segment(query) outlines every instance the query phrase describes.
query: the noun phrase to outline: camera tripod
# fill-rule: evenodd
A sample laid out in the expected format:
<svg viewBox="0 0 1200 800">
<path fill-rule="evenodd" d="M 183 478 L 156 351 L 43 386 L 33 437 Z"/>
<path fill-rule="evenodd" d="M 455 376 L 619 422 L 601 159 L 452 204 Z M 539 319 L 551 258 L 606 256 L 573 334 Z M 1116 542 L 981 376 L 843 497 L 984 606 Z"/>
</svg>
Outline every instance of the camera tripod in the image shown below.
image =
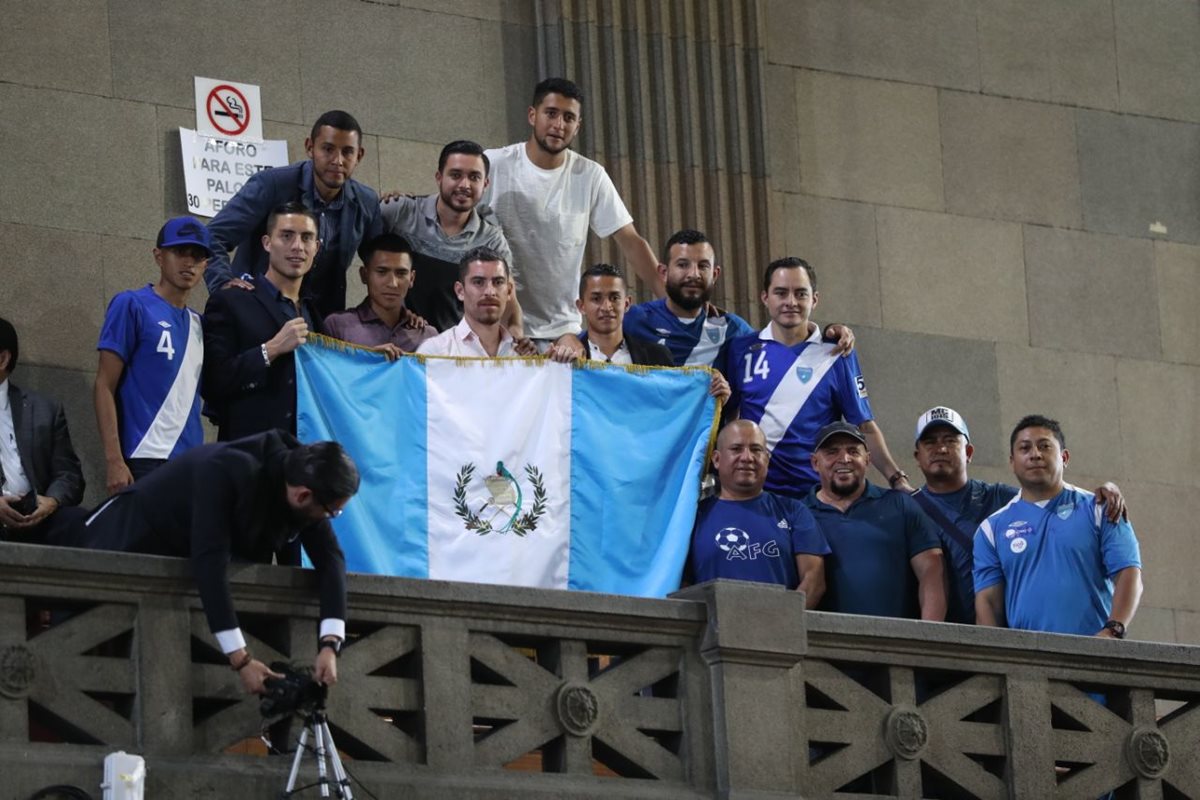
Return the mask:
<svg viewBox="0 0 1200 800">
<path fill-rule="evenodd" d="M 304 718 L 304 726 L 300 736 L 286 787 L 280 798 L 285 800 L 312 786 L 320 786 L 320 797 L 332 796 L 346 800 L 353 800 L 350 783 L 330 731 L 324 707 L 320 706 L 307 712 Z M 304 754 L 309 750 L 308 742 L 311 735 L 314 743 L 311 749 L 316 761 L 318 777 L 317 783 L 295 789 Z M 327 768 L 327 757 L 332 769 L 332 779 Z M 334 794 L 330 792 L 332 785 Z"/>
</svg>

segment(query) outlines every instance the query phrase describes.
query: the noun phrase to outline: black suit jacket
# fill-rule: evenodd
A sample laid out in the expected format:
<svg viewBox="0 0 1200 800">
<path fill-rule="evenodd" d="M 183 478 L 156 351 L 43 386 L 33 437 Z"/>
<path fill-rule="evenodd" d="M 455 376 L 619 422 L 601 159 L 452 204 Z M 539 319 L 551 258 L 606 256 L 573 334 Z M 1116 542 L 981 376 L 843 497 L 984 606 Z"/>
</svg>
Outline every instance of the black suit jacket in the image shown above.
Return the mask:
<svg viewBox="0 0 1200 800">
<path fill-rule="evenodd" d="M 623 335 L 623 340 L 629 352 L 633 364 L 651 366 L 674 366 L 673 357 L 668 348 L 655 342 L 634 337 Z M 587 332 L 579 334 L 586 350 L 588 346 Z"/>
<path fill-rule="evenodd" d="M 209 297 L 203 320 L 205 347 L 202 394 L 209 407 L 206 412 L 217 422 L 219 441 L 230 441 L 271 429 L 279 429 L 295 433 L 296 395 L 294 354 L 279 356 L 269 367 L 263 361 L 261 347 L 291 318 L 275 299 L 275 287 L 264 277 L 258 277 L 253 292 L 235 288 L 219 290 Z M 305 301 L 315 332 L 320 332 L 320 318 L 314 308 Z"/>
<path fill-rule="evenodd" d="M 20 389 L 10 380 L 8 384 L 9 401 L 17 447 L 24 472 L 38 494 L 54 498 L 62 506 L 78 505 L 83 497 L 85 483 L 80 462 L 73 448 L 64 412 L 60 403 L 40 393 Z"/>
<path fill-rule="evenodd" d="M 231 558 L 266 563 L 290 540 L 297 538 L 312 562 L 320 580 L 321 618 L 345 619 L 345 559 L 329 521 L 298 521 L 287 503 L 284 463 L 288 453 L 300 444 L 293 435 L 273 430 L 231 442 L 198 446 L 173 459 L 106 501 L 88 523 L 83 539 L 92 548 L 188 557 L 210 627 L 215 632 L 238 627 L 228 585 L 227 566 Z"/>
</svg>

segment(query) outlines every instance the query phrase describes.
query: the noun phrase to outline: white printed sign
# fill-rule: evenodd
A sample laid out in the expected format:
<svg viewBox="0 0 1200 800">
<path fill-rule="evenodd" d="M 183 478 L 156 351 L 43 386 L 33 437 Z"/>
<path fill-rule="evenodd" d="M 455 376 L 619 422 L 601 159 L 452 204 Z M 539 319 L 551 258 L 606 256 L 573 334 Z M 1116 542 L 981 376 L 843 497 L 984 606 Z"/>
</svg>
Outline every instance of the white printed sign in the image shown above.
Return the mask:
<svg viewBox="0 0 1200 800">
<path fill-rule="evenodd" d="M 255 85 L 194 76 L 197 131 L 202 135 L 227 139 L 236 139 L 248 141 L 262 141 L 262 113 L 259 87 Z"/>
<path fill-rule="evenodd" d="M 212 218 L 242 187 L 251 176 L 259 171 L 288 164 L 287 142 L 283 140 L 253 142 L 211 137 L 181 127 L 180 134 L 182 155 L 189 213 Z"/>
</svg>

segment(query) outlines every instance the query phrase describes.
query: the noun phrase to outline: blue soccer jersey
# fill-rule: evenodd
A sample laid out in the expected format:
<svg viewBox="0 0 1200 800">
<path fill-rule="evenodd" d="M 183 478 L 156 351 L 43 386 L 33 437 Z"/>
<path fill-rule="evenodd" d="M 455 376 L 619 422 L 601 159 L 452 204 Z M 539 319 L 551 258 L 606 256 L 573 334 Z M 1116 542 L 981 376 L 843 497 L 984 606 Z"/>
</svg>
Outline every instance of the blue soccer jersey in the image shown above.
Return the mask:
<svg viewBox="0 0 1200 800">
<path fill-rule="evenodd" d="M 950 574 L 947 621 L 973 625 L 975 621 L 974 603 L 973 544 L 975 531 L 986 518 L 1009 502 L 1019 491 L 1014 487 L 997 483 L 991 484 L 972 479 L 962 489 L 946 493 L 935 493 L 924 487 L 912 496 L 926 514 L 922 498 L 930 502 L 957 531 L 957 536 L 943 530 L 941 522 L 936 516 L 929 515 L 938 529 Z"/>
<path fill-rule="evenodd" d="M 910 562 L 917 554 L 942 547 L 935 526 L 910 496 L 902 492 L 883 489 L 867 482 L 864 493 L 844 512 L 819 500 L 815 486 L 803 501 L 812 512 L 833 553 L 826 560 L 826 593 L 820 605 L 821 610 L 877 616 L 920 618 L 918 584 Z"/>
<path fill-rule="evenodd" d="M 676 366 L 694 365 L 720 367 L 718 357 L 726 344 L 735 338 L 754 333 L 754 329 L 743 319 L 735 314 L 722 311 L 711 304 L 706 305 L 695 320 L 681 319 L 671 312 L 663 298 L 632 306 L 626 314 L 622 328 L 627 335 L 656 342 L 667 347 L 671 352 Z"/>
<path fill-rule="evenodd" d="M 203 337 L 200 315 L 189 308 L 177 308 L 158 296 L 150 284 L 140 289 L 119 293 L 110 302 L 96 349 L 111 351 L 121 358 L 125 366 L 117 393 L 118 415 L 122 452 L 127 459 L 167 459 L 203 442 L 203 432 L 200 419 L 199 383 L 203 358 Z"/>
<path fill-rule="evenodd" d="M 1045 503 L 1030 503 L 1018 497 L 984 521 L 976 532 L 974 544 L 974 577 L 976 593 L 1004 581 L 1005 611 L 1009 628 L 1092 636 L 1102 629 L 1111 611 L 1113 595 L 1112 577 L 1125 568 L 1141 566 L 1139 545 L 1129 522 L 1112 523 L 1105 519 L 1103 506 L 1096 505 L 1094 494 L 1067 484 L 1059 495 Z"/>
<path fill-rule="evenodd" d="M 722 578 L 778 584 L 794 590 L 799 584 L 796 554 L 827 555 L 830 549 L 811 514 L 799 501 L 765 492 L 752 500 L 736 501 L 711 497 L 701 502 L 694 527 L 690 559 L 691 573 L 696 582 Z"/>
<path fill-rule="evenodd" d="M 843 418 L 856 425 L 874 419 L 856 353 L 843 357 L 833 355 L 834 345 L 821 342 L 819 329 L 804 342 L 791 347 L 775 341 L 769 326 L 758 335 L 741 337 L 730 342 L 723 371 L 733 392 L 728 407 L 736 409 L 739 417 L 758 423 L 763 431 L 771 457 L 765 486 L 768 490 L 799 498 L 820 481 L 810 461 L 817 432 L 825 425 Z"/>
</svg>

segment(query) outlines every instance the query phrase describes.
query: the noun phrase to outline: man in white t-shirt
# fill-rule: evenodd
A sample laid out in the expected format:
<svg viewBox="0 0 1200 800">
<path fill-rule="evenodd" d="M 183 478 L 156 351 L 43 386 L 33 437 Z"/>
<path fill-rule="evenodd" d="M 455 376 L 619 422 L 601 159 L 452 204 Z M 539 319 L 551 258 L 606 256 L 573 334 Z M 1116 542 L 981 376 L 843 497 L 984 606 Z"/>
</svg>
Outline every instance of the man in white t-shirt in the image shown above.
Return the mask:
<svg viewBox="0 0 1200 800">
<path fill-rule="evenodd" d="M 560 78 L 551 78 L 538 83 L 527 115 L 532 131 L 528 140 L 485 152 L 491 164 L 491 182 L 481 201 L 492 208 L 510 244 L 519 280 L 517 291 L 524 318 L 524 331 L 544 352 L 561 334 L 579 332 L 581 320 L 574 303 L 590 227 L 600 238 L 614 237 L 626 259 L 647 284 L 657 289 L 657 259 L 651 247 L 638 233 L 628 211 L 603 167 L 569 149 L 581 126 L 582 93 L 573 82 Z"/>
</svg>

